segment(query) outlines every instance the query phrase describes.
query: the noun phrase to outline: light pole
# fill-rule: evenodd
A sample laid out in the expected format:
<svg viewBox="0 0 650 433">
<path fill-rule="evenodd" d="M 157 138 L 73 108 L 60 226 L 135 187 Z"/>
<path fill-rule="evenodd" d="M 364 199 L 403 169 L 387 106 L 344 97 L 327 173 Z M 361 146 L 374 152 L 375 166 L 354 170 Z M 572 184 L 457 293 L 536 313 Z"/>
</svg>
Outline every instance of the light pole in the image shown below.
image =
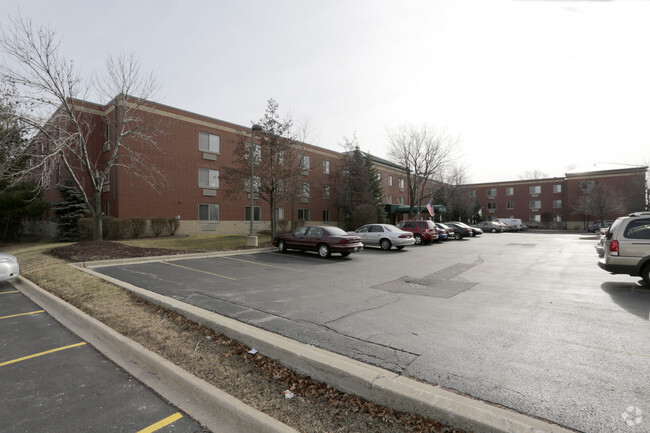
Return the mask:
<svg viewBox="0 0 650 433">
<path fill-rule="evenodd" d="M 254 124 L 251 128 L 251 142 L 249 155 L 250 165 L 250 230 L 249 235 L 247 238 L 247 246 L 258 246 L 258 237 L 253 234 L 254 216 L 254 187 L 255 143 L 254 141 L 255 137 L 255 131 L 261 131 L 262 129 L 261 125 Z"/>
</svg>

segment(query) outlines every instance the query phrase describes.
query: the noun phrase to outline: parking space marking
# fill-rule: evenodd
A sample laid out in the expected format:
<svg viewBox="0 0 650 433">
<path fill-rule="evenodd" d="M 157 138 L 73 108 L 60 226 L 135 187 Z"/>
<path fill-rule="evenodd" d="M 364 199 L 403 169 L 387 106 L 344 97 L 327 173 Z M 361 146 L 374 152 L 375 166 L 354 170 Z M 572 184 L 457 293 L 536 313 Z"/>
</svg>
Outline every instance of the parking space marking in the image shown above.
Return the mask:
<svg viewBox="0 0 650 433">
<path fill-rule="evenodd" d="M 35 311 L 17 314 L 6 316 L 0 317 L 0 320 L 3 319 L 11 318 L 16 317 L 28 315 L 43 313 L 46 310 L 39 310 Z"/>
<path fill-rule="evenodd" d="M 152 433 L 182 418 L 183 416 L 180 412 L 170 416 L 148 427 L 137 432 L 138 433 Z"/>
<path fill-rule="evenodd" d="M 240 259 L 229 257 L 220 257 L 223 259 L 242 262 L 247 263 L 273 268 L 297 272 L 303 272 L 302 270 L 280 266 L 262 263 L 253 261 Z"/>
<path fill-rule="evenodd" d="M 85 345 L 88 343 L 82 342 L 46 351 L 30 355 L 16 359 L 0 363 L 0 367 L 23 361 L 53 353 Z"/>
<path fill-rule="evenodd" d="M 202 270 L 184 266 L 173 263 L 172 263 L 165 261 L 160 262 L 168 265 L 173 266 L 189 270 L 219 277 L 231 280 L 236 281 L 236 278 L 226 276 Z"/>
<path fill-rule="evenodd" d="M 13 290 L 15 291 L 0 292 L 0 295 L 7 294 L 15 293 L 19 293 L 19 291 L 17 290 Z"/>
</svg>

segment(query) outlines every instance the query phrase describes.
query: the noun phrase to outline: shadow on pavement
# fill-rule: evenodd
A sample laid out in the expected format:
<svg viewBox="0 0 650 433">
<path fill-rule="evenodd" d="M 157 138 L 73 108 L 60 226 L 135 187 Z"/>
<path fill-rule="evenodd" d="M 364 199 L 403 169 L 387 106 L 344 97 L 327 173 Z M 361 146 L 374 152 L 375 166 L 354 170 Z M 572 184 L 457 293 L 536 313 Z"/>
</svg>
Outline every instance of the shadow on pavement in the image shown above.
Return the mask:
<svg viewBox="0 0 650 433">
<path fill-rule="evenodd" d="M 628 283 L 618 282 L 606 282 L 601 285 L 602 290 L 609 294 L 613 301 L 618 305 L 622 307 L 627 311 L 645 320 L 650 321 L 650 288 L 640 283 L 632 282 Z"/>
</svg>

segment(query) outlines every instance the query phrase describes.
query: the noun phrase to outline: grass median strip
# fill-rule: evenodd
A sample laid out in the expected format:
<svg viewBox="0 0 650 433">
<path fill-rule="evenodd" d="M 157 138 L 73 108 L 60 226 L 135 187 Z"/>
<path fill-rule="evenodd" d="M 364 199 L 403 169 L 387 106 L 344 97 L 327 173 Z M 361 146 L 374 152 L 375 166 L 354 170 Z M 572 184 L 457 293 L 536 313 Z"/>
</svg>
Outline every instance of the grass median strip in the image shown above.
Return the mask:
<svg viewBox="0 0 650 433">
<path fill-rule="evenodd" d="M 81 346 L 87 344 L 86 342 L 77 343 L 72 345 L 65 346 L 34 354 L 12 360 L 0 363 L 0 367 L 20 362 L 38 357 L 61 351 Z"/>
<path fill-rule="evenodd" d="M 137 432 L 138 433 L 152 433 L 157 431 L 164 427 L 165 427 L 182 418 L 183 414 L 177 413 L 170 416 L 148 427 Z"/>
<path fill-rule="evenodd" d="M 23 316 L 37 314 L 42 313 L 45 311 L 43 310 L 39 310 L 35 311 L 17 314 L 5 316 L 0 317 L 0 321 L 1 319 L 5 319 Z"/>
</svg>

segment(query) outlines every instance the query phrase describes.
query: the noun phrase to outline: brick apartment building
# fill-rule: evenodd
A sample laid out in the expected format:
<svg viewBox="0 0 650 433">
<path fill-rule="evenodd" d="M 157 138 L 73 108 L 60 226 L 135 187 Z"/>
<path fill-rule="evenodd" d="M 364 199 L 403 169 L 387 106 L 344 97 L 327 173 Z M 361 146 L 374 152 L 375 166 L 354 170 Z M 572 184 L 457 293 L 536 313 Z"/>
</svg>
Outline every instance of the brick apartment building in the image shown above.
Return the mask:
<svg viewBox="0 0 650 433">
<path fill-rule="evenodd" d="M 578 204 L 581 196 L 596 187 L 608 187 L 620 198 L 624 209 L 621 213 L 643 210 L 646 205 L 646 178 L 647 166 L 622 167 L 610 166 L 598 166 L 590 170 L 578 170 L 567 172 L 564 177 L 485 183 L 467 185 L 470 197 L 480 204 L 483 220 L 493 220 L 497 218 L 518 218 L 532 226 L 541 225 L 545 214 L 553 227 L 575 230 L 582 230 L 588 222 L 593 222 L 596 217 L 592 215 L 586 215 L 578 210 Z M 614 219 L 619 214 L 606 216 Z"/>
<path fill-rule="evenodd" d="M 179 233 L 213 232 L 220 233 L 247 233 L 250 225 L 250 197 L 246 191 L 227 196 L 221 174 L 235 159 L 234 152 L 241 134 L 247 134 L 250 142 L 251 128 L 231 123 L 156 103 L 148 103 L 146 109 L 149 122 L 165 124 L 164 132 L 156 137 L 158 149 L 150 149 L 147 156 L 151 162 L 166 177 L 166 185 L 154 190 L 145 181 L 119 166 L 115 166 L 111 172 L 108 184 L 104 186 L 101 199 L 104 215 L 120 218 L 141 217 L 179 217 L 181 224 Z M 276 209 L 278 220 L 303 220 L 319 224 L 337 224 L 338 214 L 333 191 L 334 175 L 340 171 L 341 153 L 300 142 L 301 159 L 306 169 L 302 172 L 305 193 L 297 204 L 279 203 Z M 108 159 L 113 139 L 112 127 L 103 120 L 117 118 L 114 111 L 120 108 L 112 102 L 102 105 L 82 101 L 79 105 L 93 125 L 89 145 L 92 157 L 104 164 Z M 406 198 L 404 173 L 396 164 L 377 158 L 373 158 L 382 183 L 386 203 L 405 204 Z M 254 202 L 254 220 L 256 229 L 270 228 L 270 209 L 268 203 L 256 198 Z M 56 188 L 49 188 L 44 197 L 49 203 L 60 200 Z M 52 183 L 62 182 L 64 176 L 60 171 Z M 46 230 L 41 227 L 38 231 L 53 233 L 52 227 Z"/>
<path fill-rule="evenodd" d="M 213 232 L 218 233 L 247 233 L 250 225 L 250 198 L 247 192 L 226 195 L 221 173 L 236 160 L 233 154 L 242 133 L 250 136 L 251 128 L 156 103 L 148 103 L 145 109 L 149 122 L 165 124 L 164 133 L 156 137 L 158 149 L 149 149 L 147 157 L 167 180 L 165 187 L 154 189 L 141 179 L 118 165 L 114 167 L 101 195 L 102 207 L 105 215 L 119 218 L 142 217 L 178 217 L 181 222 L 179 233 Z M 585 221 L 595 217 L 576 214 L 573 210 L 581 192 L 599 183 L 606 183 L 627 196 L 631 211 L 645 204 L 644 186 L 647 167 L 635 167 L 567 173 L 566 177 L 466 185 L 472 200 L 481 204 L 484 219 L 503 217 L 519 218 L 528 222 L 541 222 L 543 213 L 550 213 L 556 225 L 566 228 L 582 228 Z M 301 142 L 299 146 L 305 169 L 301 175 L 305 186 L 304 193 L 297 204 L 279 203 L 276 209 L 278 220 L 303 220 L 318 224 L 337 224 L 339 216 L 334 197 L 335 174 L 340 172 L 341 153 Z M 380 177 L 389 222 L 396 223 L 408 214 L 408 198 L 405 174 L 398 164 L 371 156 Z M 105 119 L 117 118 L 115 111 L 120 107 L 112 101 L 105 105 L 81 101 L 80 106 L 93 126 L 89 143 L 91 156 L 100 162 L 107 161 L 114 133 Z M 256 230 L 270 227 L 270 208 L 265 201 L 255 198 L 253 214 Z M 45 199 L 51 203 L 59 200 L 57 189 L 51 188 L 45 192 Z M 444 220 L 445 203 L 437 203 L 435 207 L 438 218 Z M 48 229 L 38 228 L 33 231 L 52 234 L 53 228 L 50 223 Z M 61 182 L 64 176 L 59 170 L 53 183 Z"/>
</svg>

